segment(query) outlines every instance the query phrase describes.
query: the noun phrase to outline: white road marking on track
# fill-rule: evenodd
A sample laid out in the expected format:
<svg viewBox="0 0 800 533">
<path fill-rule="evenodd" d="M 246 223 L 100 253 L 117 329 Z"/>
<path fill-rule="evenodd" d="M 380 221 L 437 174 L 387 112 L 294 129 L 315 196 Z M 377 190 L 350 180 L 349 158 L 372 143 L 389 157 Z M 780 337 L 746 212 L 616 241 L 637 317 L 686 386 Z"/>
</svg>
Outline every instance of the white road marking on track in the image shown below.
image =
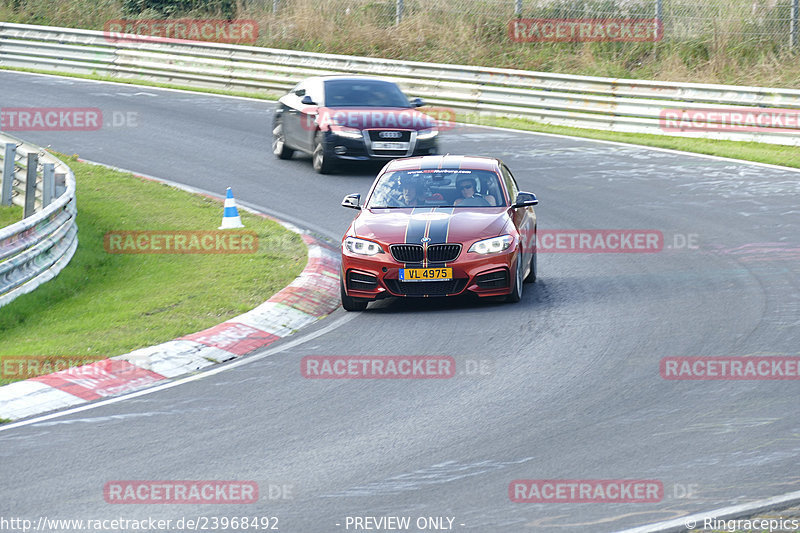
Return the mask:
<svg viewBox="0 0 800 533">
<path fill-rule="evenodd" d="M 45 415 L 31 419 L 0 426 L 0 432 L 6 431 L 19 427 L 36 424 L 43 421 L 131 399 L 174 387 L 185 383 L 205 378 L 212 375 L 263 359 L 290 349 L 328 333 L 342 326 L 360 315 L 350 313 L 339 318 L 328 325 L 318 330 L 287 342 L 277 347 L 268 349 L 263 352 L 227 363 L 204 372 L 122 396 L 109 399 Z"/>
</svg>

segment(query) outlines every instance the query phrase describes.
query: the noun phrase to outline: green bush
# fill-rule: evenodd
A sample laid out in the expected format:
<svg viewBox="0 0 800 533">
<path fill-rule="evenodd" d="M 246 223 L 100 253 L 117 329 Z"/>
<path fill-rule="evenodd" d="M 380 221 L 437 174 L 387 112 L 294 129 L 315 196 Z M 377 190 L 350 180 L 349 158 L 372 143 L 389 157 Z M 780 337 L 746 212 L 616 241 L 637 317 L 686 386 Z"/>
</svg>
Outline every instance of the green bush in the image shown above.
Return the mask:
<svg viewBox="0 0 800 533">
<path fill-rule="evenodd" d="M 237 8 L 235 0 L 124 0 L 123 7 L 126 16 L 134 17 L 144 12 L 154 12 L 166 18 L 184 16 L 190 14 L 203 14 L 221 17 L 229 20 L 235 18 L 237 13 Z"/>
</svg>

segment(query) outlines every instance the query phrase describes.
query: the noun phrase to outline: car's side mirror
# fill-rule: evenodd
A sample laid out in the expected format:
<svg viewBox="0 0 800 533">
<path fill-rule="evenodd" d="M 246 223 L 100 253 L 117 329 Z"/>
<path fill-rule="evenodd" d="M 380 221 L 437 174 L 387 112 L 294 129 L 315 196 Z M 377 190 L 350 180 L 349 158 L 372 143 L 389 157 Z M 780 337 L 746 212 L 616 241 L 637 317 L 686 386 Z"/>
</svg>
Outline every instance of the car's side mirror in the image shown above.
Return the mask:
<svg viewBox="0 0 800 533">
<path fill-rule="evenodd" d="M 361 210 L 360 201 L 360 194 L 352 194 L 345 196 L 341 204 L 342 206 L 354 209 Z"/>
<path fill-rule="evenodd" d="M 420 98 L 415 98 L 411 101 L 411 105 L 414 107 L 420 107 L 425 106 L 425 102 Z"/>
<path fill-rule="evenodd" d="M 538 200 L 535 195 L 535 194 L 527 192 L 519 192 L 512 207 L 515 208 L 519 208 L 533 206 L 538 205 Z"/>
<path fill-rule="evenodd" d="M 309 95 L 306 95 L 302 97 L 301 102 L 304 105 L 317 105 Z"/>
</svg>

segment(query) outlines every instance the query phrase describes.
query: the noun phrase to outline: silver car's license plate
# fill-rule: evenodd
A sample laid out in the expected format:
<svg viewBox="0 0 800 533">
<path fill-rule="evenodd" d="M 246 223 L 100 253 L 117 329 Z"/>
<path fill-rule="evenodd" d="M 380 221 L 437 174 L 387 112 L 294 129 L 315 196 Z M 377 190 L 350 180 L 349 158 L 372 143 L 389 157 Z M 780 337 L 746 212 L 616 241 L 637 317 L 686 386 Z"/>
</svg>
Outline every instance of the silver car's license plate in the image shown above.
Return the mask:
<svg viewBox="0 0 800 533">
<path fill-rule="evenodd" d="M 372 148 L 378 150 L 400 150 L 407 151 L 409 147 L 409 142 L 388 142 L 378 141 L 376 142 L 372 142 Z"/>
</svg>

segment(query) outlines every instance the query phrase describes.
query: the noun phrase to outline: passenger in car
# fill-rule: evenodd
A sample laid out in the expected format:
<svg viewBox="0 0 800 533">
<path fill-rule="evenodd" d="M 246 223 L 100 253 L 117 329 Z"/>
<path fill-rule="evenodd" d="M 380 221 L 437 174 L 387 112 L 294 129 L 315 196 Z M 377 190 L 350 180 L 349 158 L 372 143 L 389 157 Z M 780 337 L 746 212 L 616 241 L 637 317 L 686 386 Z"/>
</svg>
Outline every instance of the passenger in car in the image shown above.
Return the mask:
<svg viewBox="0 0 800 533">
<path fill-rule="evenodd" d="M 476 179 L 464 177 L 457 180 L 457 190 L 461 193 L 461 198 L 457 198 L 454 203 L 455 207 L 462 204 L 473 206 L 489 205 L 493 206 L 497 205 L 494 196 L 490 195 L 483 196 L 476 191 Z"/>
</svg>

